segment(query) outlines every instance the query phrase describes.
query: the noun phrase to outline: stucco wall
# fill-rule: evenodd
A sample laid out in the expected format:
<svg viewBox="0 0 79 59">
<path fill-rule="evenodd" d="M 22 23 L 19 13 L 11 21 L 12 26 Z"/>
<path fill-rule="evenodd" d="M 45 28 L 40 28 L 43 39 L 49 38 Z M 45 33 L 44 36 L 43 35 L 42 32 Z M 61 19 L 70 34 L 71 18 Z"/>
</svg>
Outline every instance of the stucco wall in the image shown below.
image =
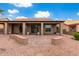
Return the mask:
<svg viewBox="0 0 79 59">
<path fill-rule="evenodd" d="M 19 25 L 15 25 L 13 31 L 15 33 L 19 34 L 20 33 L 19 29 Z"/>
<path fill-rule="evenodd" d="M 18 24 L 13 24 L 15 25 L 9 24 L 8 29 L 8 33 L 16 34 L 20 34 L 20 30 L 19 29 L 20 25 Z"/>
<path fill-rule="evenodd" d="M 4 32 L 4 24 L 0 24 L 0 34 L 3 34 Z"/>
<path fill-rule="evenodd" d="M 0 24 L 0 29 L 4 29 L 4 24 Z"/>
<path fill-rule="evenodd" d="M 31 25 L 27 25 L 26 32 L 27 34 L 27 32 L 31 33 Z"/>
<path fill-rule="evenodd" d="M 70 30 L 69 26 L 65 25 L 63 25 L 63 29 L 67 30 L 65 31 L 67 32 L 71 31 Z"/>
<path fill-rule="evenodd" d="M 8 34 L 11 34 L 12 30 L 10 23 L 8 26 Z"/>
<path fill-rule="evenodd" d="M 70 28 L 67 24 L 66 26 L 63 22 L 63 27 L 62 25 L 63 29 L 63 33 L 65 34 L 70 32 Z"/>
<path fill-rule="evenodd" d="M 79 24 L 77 25 L 76 26 L 76 32 L 79 32 Z"/>
</svg>

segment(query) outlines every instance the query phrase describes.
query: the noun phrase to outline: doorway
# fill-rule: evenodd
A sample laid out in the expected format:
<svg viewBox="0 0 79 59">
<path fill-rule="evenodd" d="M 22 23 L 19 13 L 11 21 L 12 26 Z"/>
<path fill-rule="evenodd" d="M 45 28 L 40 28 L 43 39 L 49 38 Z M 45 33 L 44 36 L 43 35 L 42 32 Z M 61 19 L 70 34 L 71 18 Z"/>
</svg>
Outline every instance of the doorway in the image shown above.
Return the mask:
<svg viewBox="0 0 79 59">
<path fill-rule="evenodd" d="M 40 25 L 31 25 L 31 34 L 38 34 L 36 33 L 40 32 Z"/>
<path fill-rule="evenodd" d="M 20 24 L 12 24 L 11 29 L 11 33 L 14 34 L 22 34 L 22 25 Z"/>
</svg>

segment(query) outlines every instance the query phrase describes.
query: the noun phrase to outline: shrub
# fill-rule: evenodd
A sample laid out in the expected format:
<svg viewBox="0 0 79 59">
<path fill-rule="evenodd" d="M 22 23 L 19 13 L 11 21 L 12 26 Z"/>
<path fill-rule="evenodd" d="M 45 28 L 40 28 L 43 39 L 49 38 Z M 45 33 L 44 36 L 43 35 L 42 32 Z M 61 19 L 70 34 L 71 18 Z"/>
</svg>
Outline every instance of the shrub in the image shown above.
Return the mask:
<svg viewBox="0 0 79 59">
<path fill-rule="evenodd" d="M 75 32 L 74 34 L 73 32 L 73 35 L 75 39 L 75 40 L 79 40 L 79 32 Z"/>
</svg>

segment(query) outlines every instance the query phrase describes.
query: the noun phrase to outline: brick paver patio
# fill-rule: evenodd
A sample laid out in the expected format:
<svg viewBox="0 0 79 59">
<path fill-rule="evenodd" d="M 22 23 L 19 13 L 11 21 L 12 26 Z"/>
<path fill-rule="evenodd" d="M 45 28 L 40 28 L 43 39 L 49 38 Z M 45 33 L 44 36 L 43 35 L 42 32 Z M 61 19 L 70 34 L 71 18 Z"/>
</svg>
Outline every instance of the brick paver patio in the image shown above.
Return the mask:
<svg viewBox="0 0 79 59">
<path fill-rule="evenodd" d="M 64 35 L 59 37 L 63 37 L 62 38 L 61 44 L 57 45 L 51 44 L 51 39 L 58 37 L 59 36 L 53 35 L 40 35 L 42 36 L 38 35 L 37 36 L 35 35 L 26 35 L 23 37 L 29 38 L 29 44 L 25 45 L 22 45 L 15 42 L 15 40 L 11 39 L 9 39 L 9 35 L 0 35 L 0 55 L 2 55 L 7 56 L 5 55 L 10 56 L 24 56 L 31 55 L 29 56 L 33 55 L 36 56 L 37 54 L 38 56 L 41 55 L 47 56 L 45 55 L 49 56 L 58 55 L 58 56 L 63 55 L 79 55 L 79 41 L 76 41 L 72 39 L 73 37 L 69 35 Z"/>
</svg>

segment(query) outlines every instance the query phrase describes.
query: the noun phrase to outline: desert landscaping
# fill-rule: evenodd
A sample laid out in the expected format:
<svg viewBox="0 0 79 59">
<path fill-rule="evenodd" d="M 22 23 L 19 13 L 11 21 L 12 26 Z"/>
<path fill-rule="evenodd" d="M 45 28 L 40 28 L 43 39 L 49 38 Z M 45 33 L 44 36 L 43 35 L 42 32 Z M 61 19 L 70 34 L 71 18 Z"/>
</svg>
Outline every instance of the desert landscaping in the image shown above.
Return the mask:
<svg viewBox="0 0 79 59">
<path fill-rule="evenodd" d="M 12 35 L 0 35 L 0 55 L 3 56 L 73 56 L 71 55 L 76 56 L 78 56 L 79 54 L 79 41 L 73 40 L 73 37 L 69 35 L 65 35 L 63 34 L 62 36 L 52 35 L 18 35 L 27 39 L 25 40 L 29 42 L 26 44 L 20 44 L 15 41 L 17 40 L 15 40 L 10 37 Z M 53 38 L 56 38 L 59 37 L 63 39 L 57 41 L 60 43 L 56 43 L 52 42 Z"/>
</svg>

